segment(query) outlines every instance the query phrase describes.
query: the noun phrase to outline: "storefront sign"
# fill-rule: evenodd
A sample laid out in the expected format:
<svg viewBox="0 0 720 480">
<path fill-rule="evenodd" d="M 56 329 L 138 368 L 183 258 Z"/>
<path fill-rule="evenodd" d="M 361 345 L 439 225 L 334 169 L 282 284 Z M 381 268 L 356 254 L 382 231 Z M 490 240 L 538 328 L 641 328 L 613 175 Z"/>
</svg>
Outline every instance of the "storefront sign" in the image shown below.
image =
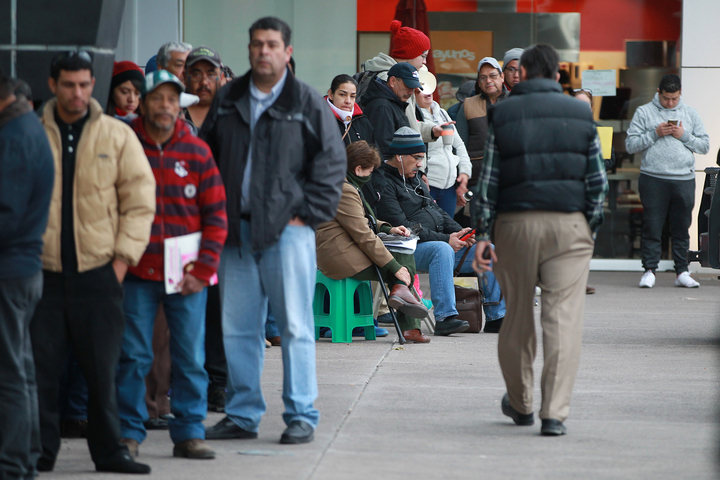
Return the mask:
<svg viewBox="0 0 720 480">
<path fill-rule="evenodd" d="M 493 44 L 493 33 L 485 31 L 430 31 L 432 53 L 435 63 L 436 74 L 476 75 L 479 60 L 487 56 L 492 56 Z"/>
</svg>

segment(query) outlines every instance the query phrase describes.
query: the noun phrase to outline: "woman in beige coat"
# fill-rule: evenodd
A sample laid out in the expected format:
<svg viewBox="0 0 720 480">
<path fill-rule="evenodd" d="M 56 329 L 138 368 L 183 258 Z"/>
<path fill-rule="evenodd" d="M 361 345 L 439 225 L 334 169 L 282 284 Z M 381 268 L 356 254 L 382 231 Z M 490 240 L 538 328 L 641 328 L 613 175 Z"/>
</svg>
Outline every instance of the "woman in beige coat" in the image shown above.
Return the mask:
<svg viewBox="0 0 720 480">
<path fill-rule="evenodd" d="M 413 255 L 390 253 L 370 227 L 368 216 L 375 217 L 374 213 L 363 197 L 361 188 L 368 181 L 373 170 L 380 165 L 379 152 L 364 141 L 359 141 L 347 146 L 348 170 L 338 210 L 334 219 L 319 226 L 316 234 L 317 256 L 318 267 L 326 277 L 338 280 L 351 277 L 355 279 L 377 281 L 377 274 L 374 265 L 378 266 L 384 281 L 392 287 L 389 297 L 389 305 L 399 311 L 398 320 L 406 340 L 421 343 L 428 343 L 431 339 L 421 333 L 419 318 L 427 316 L 427 310 L 409 289 L 415 274 L 415 264 Z M 378 231 L 408 236 L 411 232 L 404 226 L 393 227 L 385 222 L 377 221 Z"/>
</svg>

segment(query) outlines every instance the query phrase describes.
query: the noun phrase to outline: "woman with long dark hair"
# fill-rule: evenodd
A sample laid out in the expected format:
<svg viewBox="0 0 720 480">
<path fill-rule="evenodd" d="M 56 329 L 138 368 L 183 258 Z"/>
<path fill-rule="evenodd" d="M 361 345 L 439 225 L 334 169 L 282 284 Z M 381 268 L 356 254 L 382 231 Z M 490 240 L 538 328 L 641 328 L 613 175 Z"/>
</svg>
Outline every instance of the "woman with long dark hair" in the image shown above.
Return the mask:
<svg viewBox="0 0 720 480">
<path fill-rule="evenodd" d="M 352 143 L 363 139 L 371 145 L 374 144 L 374 137 L 372 124 L 362 111 L 355 101 L 358 85 L 355 79 L 349 75 L 342 74 L 335 77 L 331 83 L 326 99 L 337 120 L 340 131 L 346 146 Z"/>
</svg>

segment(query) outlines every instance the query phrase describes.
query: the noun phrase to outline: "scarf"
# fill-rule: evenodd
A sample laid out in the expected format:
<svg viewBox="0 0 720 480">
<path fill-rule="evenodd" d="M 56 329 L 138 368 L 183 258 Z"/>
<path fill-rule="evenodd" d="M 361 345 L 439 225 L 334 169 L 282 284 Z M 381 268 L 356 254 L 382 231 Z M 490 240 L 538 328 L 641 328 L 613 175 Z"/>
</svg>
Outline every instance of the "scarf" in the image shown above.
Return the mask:
<svg viewBox="0 0 720 480">
<path fill-rule="evenodd" d="M 366 212 L 374 218 L 376 218 L 373 210 L 367 202 L 364 197 L 361 190 L 366 183 L 370 180 L 371 176 L 360 177 L 349 171 L 346 176 L 347 181 L 357 189 L 362 201 L 365 208 Z"/>
<path fill-rule="evenodd" d="M 353 112 L 349 112 L 338 108 L 332 103 L 328 96 L 327 101 L 330 107 L 343 122 L 347 128 L 348 124 L 352 121 Z"/>
</svg>

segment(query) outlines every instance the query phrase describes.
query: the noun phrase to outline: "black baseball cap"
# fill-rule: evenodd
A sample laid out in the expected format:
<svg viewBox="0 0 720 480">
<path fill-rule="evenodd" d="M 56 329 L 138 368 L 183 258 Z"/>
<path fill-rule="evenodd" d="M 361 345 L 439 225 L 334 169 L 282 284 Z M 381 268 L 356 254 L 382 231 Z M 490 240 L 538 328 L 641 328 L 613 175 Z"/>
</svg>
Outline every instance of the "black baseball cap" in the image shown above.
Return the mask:
<svg viewBox="0 0 720 480">
<path fill-rule="evenodd" d="M 394 77 L 402 79 L 405 85 L 409 88 L 422 88 L 422 85 L 419 79 L 419 75 L 417 69 L 407 62 L 402 62 L 394 65 L 388 72 L 388 77 Z"/>
<path fill-rule="evenodd" d="M 218 52 L 211 48 L 206 46 L 200 46 L 190 51 L 187 57 L 185 62 L 187 67 L 191 66 L 199 61 L 203 60 L 207 61 L 217 68 L 222 67 L 222 62 Z"/>
</svg>

